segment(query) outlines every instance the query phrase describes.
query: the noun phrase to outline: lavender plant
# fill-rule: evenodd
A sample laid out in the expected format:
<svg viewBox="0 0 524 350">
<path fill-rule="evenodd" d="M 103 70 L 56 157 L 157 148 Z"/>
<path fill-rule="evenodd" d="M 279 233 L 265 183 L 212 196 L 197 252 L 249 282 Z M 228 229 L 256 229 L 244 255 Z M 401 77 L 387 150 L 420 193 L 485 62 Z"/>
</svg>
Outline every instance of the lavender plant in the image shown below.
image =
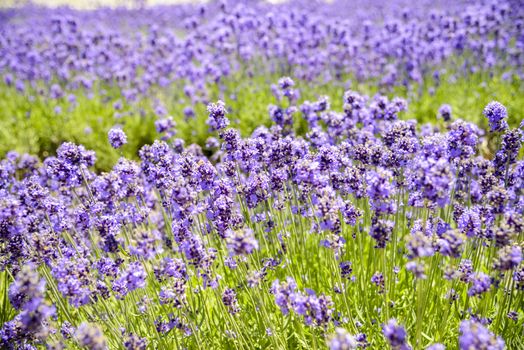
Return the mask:
<svg viewBox="0 0 524 350">
<path fill-rule="evenodd" d="M 487 134 L 475 125 L 451 116 L 444 128 L 423 128 L 414 120 L 399 120 L 409 105 L 403 100 L 377 96 L 370 98 L 349 90 L 344 94 L 342 111 L 333 110 L 326 99 L 298 104 L 295 82 L 285 77 L 273 88 L 280 101 L 267 109 L 274 122 L 269 128 L 260 125 L 248 138 L 230 126 L 228 106 L 221 101 L 208 105 L 208 120 L 214 152 L 206 157 L 198 145 L 185 146 L 175 138 L 176 126 L 167 119 L 156 127 L 169 132 L 164 138 L 141 148 L 138 162 L 121 157 L 110 172 L 93 172 L 97 154 L 78 144 L 63 143 L 55 156 L 43 159 L 11 152 L 0 162 L 0 249 L 3 302 L 0 341 L 3 348 L 85 348 L 94 349 L 215 348 L 446 349 L 517 349 L 523 345 L 524 267 L 522 263 L 524 192 L 522 152 L 523 129 L 498 127 L 490 131 L 502 134 L 498 152 L 491 159 L 478 151 Z M 506 115 L 493 116 L 505 107 L 495 101 L 484 109 L 491 124 L 504 125 Z M 114 128 L 105 139 L 117 148 L 126 141 L 126 134 Z M 292 125 L 305 122 L 308 133 L 298 135 Z"/>
<path fill-rule="evenodd" d="M 342 108 L 340 95 L 349 88 L 372 95 L 378 92 L 389 97 L 400 96 L 409 100 L 412 109 L 405 117 L 432 120 L 436 110 L 443 102 L 452 106 L 454 116 L 486 125 L 478 106 L 497 98 L 509 111 L 508 125 L 515 127 L 519 121 L 517 113 L 522 109 L 523 50 L 522 31 L 523 6 L 516 0 L 474 2 L 470 1 L 451 1 L 363 0 L 330 2 L 298 0 L 277 4 L 251 0 L 247 1 L 210 1 L 203 4 L 190 4 L 133 9 L 100 8 L 92 11 L 81 11 L 64 8 L 54 9 L 32 6 L 0 10 L 0 104 L 1 156 L 14 149 L 47 157 L 65 140 L 83 144 L 98 153 L 97 168 L 108 171 L 123 153 L 128 158 L 134 157 L 142 146 L 164 136 L 164 126 L 155 124 L 170 117 L 177 123 L 178 137 L 188 144 L 197 143 L 203 147 L 210 134 L 204 123 L 206 106 L 220 99 L 231 107 L 231 125 L 248 137 L 261 123 L 269 127 L 271 119 L 284 118 L 283 122 L 290 122 L 288 107 L 266 111 L 268 104 L 276 105 L 269 85 L 282 76 L 292 76 L 302 89 L 287 89 L 281 93 L 295 92 L 294 99 L 314 101 L 321 95 L 329 96 L 337 108 Z M 129 137 L 129 143 L 116 151 L 105 141 L 108 131 L 118 124 Z M 441 112 L 443 121 L 448 119 L 447 108 Z M 499 117 L 498 113 L 489 119 L 491 125 Z"/>
</svg>

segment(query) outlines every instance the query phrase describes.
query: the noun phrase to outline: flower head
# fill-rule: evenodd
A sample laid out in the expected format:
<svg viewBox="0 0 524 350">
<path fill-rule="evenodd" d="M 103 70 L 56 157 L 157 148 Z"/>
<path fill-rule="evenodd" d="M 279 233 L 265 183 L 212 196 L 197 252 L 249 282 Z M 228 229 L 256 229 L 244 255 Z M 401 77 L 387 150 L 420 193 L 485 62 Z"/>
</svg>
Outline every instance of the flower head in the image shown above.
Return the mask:
<svg viewBox="0 0 524 350">
<path fill-rule="evenodd" d="M 86 323 L 82 323 L 75 332 L 74 336 L 81 346 L 94 350 L 107 350 L 107 344 L 104 336 L 101 330 L 95 325 Z"/>
<path fill-rule="evenodd" d="M 207 111 L 209 112 L 209 116 L 206 123 L 210 126 L 210 131 L 216 131 L 224 129 L 228 126 L 230 122 L 226 116 L 227 112 L 224 101 L 219 100 L 215 103 L 212 103 L 207 106 Z"/>
<path fill-rule="evenodd" d="M 505 349 L 505 344 L 502 338 L 496 336 L 481 324 L 472 320 L 465 320 L 460 323 L 459 350 L 469 350 L 473 349 L 478 350 L 501 350 Z"/>
<path fill-rule="evenodd" d="M 442 118 L 443 120 L 447 122 L 451 120 L 452 116 L 452 108 L 451 106 L 447 104 L 442 104 L 438 111 L 438 117 Z"/>
<path fill-rule="evenodd" d="M 343 328 L 336 328 L 335 332 L 328 341 L 328 345 L 330 350 L 350 350 L 357 349 L 358 344 L 355 338 L 351 335 Z"/>
<path fill-rule="evenodd" d="M 226 237 L 227 245 L 228 249 L 232 255 L 244 255 L 251 254 L 254 250 L 258 249 L 258 242 L 254 236 L 254 234 L 252 230 L 248 228 L 240 230 L 234 231 L 229 230 Z"/>
<path fill-rule="evenodd" d="M 112 147 L 116 149 L 121 148 L 123 145 L 127 143 L 127 137 L 123 130 L 119 128 L 113 128 L 109 130 L 108 135 L 109 141 Z"/>
<path fill-rule="evenodd" d="M 491 101 L 493 102 L 488 103 L 484 109 L 483 114 L 488 120 L 491 132 L 495 132 L 502 131 L 508 128 L 508 125 L 506 121 L 507 113 L 506 107 L 500 103 L 496 101 Z"/>
<path fill-rule="evenodd" d="M 411 349 L 407 344 L 407 334 L 405 328 L 397 323 L 396 319 L 392 319 L 382 326 L 382 331 L 387 340 L 393 349 L 405 350 Z"/>
</svg>

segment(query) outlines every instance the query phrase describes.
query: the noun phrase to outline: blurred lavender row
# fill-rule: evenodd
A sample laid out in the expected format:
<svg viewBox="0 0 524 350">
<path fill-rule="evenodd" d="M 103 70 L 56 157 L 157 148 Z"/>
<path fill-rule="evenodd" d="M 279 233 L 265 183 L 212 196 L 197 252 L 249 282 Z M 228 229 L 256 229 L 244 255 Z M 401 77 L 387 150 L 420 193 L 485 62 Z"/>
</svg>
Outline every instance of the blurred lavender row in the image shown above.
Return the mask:
<svg viewBox="0 0 524 350">
<path fill-rule="evenodd" d="M 197 5 L 189 4 L 147 8 L 138 10 L 101 8 L 93 11 L 77 11 L 65 8 L 53 9 L 30 7 L 2 11 L 0 38 L 0 71 L 8 85 L 14 85 L 20 90 L 41 80 L 54 85 L 46 93 L 56 98 L 69 91 L 82 88 L 89 91 L 100 84 L 118 86 L 129 101 L 147 95 L 153 86 L 165 87 L 177 81 L 184 81 L 186 93 L 198 101 L 200 92 L 205 95 L 205 83 L 215 83 L 238 71 L 247 76 L 272 72 L 301 79 L 328 82 L 341 79 L 349 74 L 359 80 L 376 79 L 377 83 L 386 87 L 422 82 L 428 76 L 438 80 L 450 62 L 456 75 L 485 70 L 508 78 L 515 76 L 522 78 L 524 54 L 524 7 L 517 1 L 418 1 L 414 4 L 407 1 L 335 1 L 330 3 L 297 0 L 277 5 L 258 1 L 214 2 Z"/>
</svg>

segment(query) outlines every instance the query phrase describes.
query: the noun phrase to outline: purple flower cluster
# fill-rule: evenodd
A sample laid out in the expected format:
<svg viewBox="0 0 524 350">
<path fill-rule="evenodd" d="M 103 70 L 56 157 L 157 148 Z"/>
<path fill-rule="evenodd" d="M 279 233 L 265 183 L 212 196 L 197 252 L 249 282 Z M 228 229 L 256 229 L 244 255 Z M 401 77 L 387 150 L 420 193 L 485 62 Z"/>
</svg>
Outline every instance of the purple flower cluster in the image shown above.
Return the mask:
<svg viewBox="0 0 524 350">
<path fill-rule="evenodd" d="M 97 350 L 103 350 L 107 349 L 107 343 L 101 330 L 97 326 L 90 324 L 82 323 L 75 332 L 74 336 L 78 341 L 80 345 L 90 349 Z"/>
<path fill-rule="evenodd" d="M 102 81 L 121 91 L 113 102 L 116 111 L 144 96 L 156 96 L 157 88 L 166 89 L 178 83 L 183 84 L 185 118 L 192 118 L 194 114 L 191 104 L 207 100 L 206 85 L 216 84 L 238 72 L 246 75 L 275 73 L 312 81 L 319 78 L 324 81 L 343 80 L 350 74 L 360 81 L 374 79 L 382 86 L 408 85 L 423 82 L 424 76 L 432 76 L 435 83 L 439 84 L 450 61 L 458 67 L 457 75 L 483 70 L 500 71 L 503 77 L 522 76 L 521 29 L 522 7 L 513 5 L 513 1 L 461 2 L 443 2 L 437 11 L 426 10 L 434 7 L 434 2 L 426 0 L 414 4 L 400 0 L 385 3 L 379 0 L 353 2 L 335 1 L 330 3 L 296 0 L 281 4 L 262 2 L 213 2 L 202 4 L 151 7 L 147 10 L 131 9 L 80 11 L 62 8 L 58 14 L 49 9 L 30 6 L 6 13 L 0 57 L 0 70 L 4 83 L 21 92 L 32 89 L 53 100 L 67 99 L 75 102 L 77 93 L 93 96 Z M 274 88 L 291 101 L 297 98 L 291 78 L 282 78 Z M 163 116 L 166 108 L 155 102 L 156 113 Z M 391 114 L 378 103 L 377 110 L 382 117 Z M 456 55 L 469 59 L 457 61 L 452 59 Z M 41 89 L 40 80 L 49 88 Z M 440 113 L 445 120 L 449 113 Z"/>
<path fill-rule="evenodd" d="M 109 141 L 112 147 L 116 149 L 121 148 L 123 145 L 127 143 L 127 137 L 123 130 L 119 128 L 113 128 L 109 130 L 108 135 Z"/>
<path fill-rule="evenodd" d="M 254 236 L 254 232 L 248 228 L 243 230 L 231 231 L 231 230 L 226 233 L 226 238 L 228 250 L 229 250 L 231 255 L 242 255 L 251 254 L 254 250 L 258 249 L 258 243 Z"/>
<path fill-rule="evenodd" d="M 229 125 L 229 121 L 226 116 L 227 112 L 224 102 L 219 100 L 215 103 L 208 105 L 207 109 L 209 113 L 209 117 L 207 123 L 210 127 L 210 131 L 214 131 L 221 130 L 225 128 Z"/>
<path fill-rule="evenodd" d="M 461 350 L 478 349 L 482 349 L 501 350 L 505 349 L 505 342 L 499 337 L 497 337 L 480 323 L 473 320 L 466 320 L 461 322 L 460 326 L 459 347 Z"/>
<path fill-rule="evenodd" d="M 17 347 L 46 345 L 56 340 L 93 348 L 118 347 L 137 348 L 160 347 L 172 340 L 189 347 L 213 337 L 247 343 L 248 327 L 262 330 L 265 340 L 277 349 L 287 327 L 304 327 L 302 334 L 323 334 L 332 349 L 348 349 L 390 345 L 395 350 L 421 346 L 425 331 L 443 335 L 447 346 L 461 323 L 459 344 L 466 350 L 500 342 L 494 333 L 515 340 L 524 283 L 522 234 L 524 226 L 524 174 L 519 129 L 505 129 L 499 151 L 505 154 L 486 159 L 478 147 L 486 140 L 478 127 L 459 119 L 444 124 L 444 130 L 419 128 L 416 122 L 401 120 L 406 101 L 377 96 L 369 98 L 350 90 L 343 95 L 343 112 L 333 110 L 327 99 L 300 103 L 293 80 L 284 77 L 274 89 L 283 96 L 278 105 L 282 112 L 271 126 L 260 126 L 247 138 L 228 126 L 227 107 L 221 102 L 209 105 L 208 124 L 217 134 L 206 154 L 193 145 L 169 144 L 161 139 L 140 149 L 138 162 L 121 158 L 108 173 L 94 172 L 95 154 L 79 145 L 64 142 L 55 155 L 40 161 L 35 157 L 10 153 L 0 163 L 0 260 L 10 312 L 0 330 L 2 348 L 12 343 Z M 426 321 L 435 316 L 435 302 L 453 311 L 437 310 L 446 326 Z M 298 134 L 286 116 L 308 127 L 306 134 Z M 156 125 L 167 135 L 174 126 L 168 122 Z M 488 331 L 467 318 L 483 321 Z M 309 337 L 299 339 L 309 345 Z M 413 333 L 410 325 L 419 323 Z"/>
<path fill-rule="evenodd" d="M 325 326 L 332 320 L 333 308 L 333 303 L 330 296 L 323 295 L 317 296 L 314 291 L 308 289 L 305 294 L 298 290 L 295 282 L 292 278 L 288 277 L 286 282 L 274 281 L 271 288 L 271 293 L 274 294 L 276 304 L 284 314 L 288 314 L 291 309 L 298 315 L 302 316 L 303 320 L 306 325 Z"/>
<path fill-rule="evenodd" d="M 351 335 L 343 328 L 337 328 L 334 335 L 330 339 L 328 344 L 330 350 L 353 350 L 358 348 L 358 344 L 355 338 Z"/>
<path fill-rule="evenodd" d="M 483 112 L 484 116 L 488 119 L 491 132 L 495 132 L 507 130 L 508 126 L 506 121 L 507 115 L 507 111 L 505 106 L 500 103 L 496 101 L 492 101 L 485 107 Z"/>
<path fill-rule="evenodd" d="M 55 316 L 55 307 L 48 304 L 45 298 L 45 281 L 39 277 L 35 266 L 31 264 L 27 264 L 22 267 L 15 280 L 8 290 L 9 300 L 12 306 L 16 308 L 19 312 L 13 319 L 3 324 L 0 330 L 0 343 L 2 347 L 7 349 L 14 348 L 13 343 L 21 347 L 31 348 L 33 343 L 44 342 L 52 330 L 48 326 L 48 322 L 51 317 Z"/>
<path fill-rule="evenodd" d="M 392 348 L 398 350 L 410 350 L 411 348 L 407 343 L 407 335 L 406 331 L 403 326 L 399 325 L 395 319 L 392 319 L 382 326 L 382 331 L 385 337 Z"/>
</svg>

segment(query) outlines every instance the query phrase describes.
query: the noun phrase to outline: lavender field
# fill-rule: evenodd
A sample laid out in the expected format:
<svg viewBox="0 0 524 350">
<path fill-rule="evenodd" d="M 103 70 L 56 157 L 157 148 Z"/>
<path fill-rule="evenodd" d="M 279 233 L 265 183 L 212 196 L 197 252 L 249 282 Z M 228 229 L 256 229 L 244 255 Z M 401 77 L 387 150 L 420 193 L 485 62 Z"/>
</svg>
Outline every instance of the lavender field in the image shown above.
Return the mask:
<svg viewBox="0 0 524 350">
<path fill-rule="evenodd" d="M 337 0 L 330 2 L 299 0 L 276 3 L 253 0 L 230 1 L 84 10 L 27 5 L 0 9 L 0 349 L 306 349 L 481 350 L 524 349 L 524 107 L 524 5 L 520 0 L 478 1 Z"/>
</svg>

